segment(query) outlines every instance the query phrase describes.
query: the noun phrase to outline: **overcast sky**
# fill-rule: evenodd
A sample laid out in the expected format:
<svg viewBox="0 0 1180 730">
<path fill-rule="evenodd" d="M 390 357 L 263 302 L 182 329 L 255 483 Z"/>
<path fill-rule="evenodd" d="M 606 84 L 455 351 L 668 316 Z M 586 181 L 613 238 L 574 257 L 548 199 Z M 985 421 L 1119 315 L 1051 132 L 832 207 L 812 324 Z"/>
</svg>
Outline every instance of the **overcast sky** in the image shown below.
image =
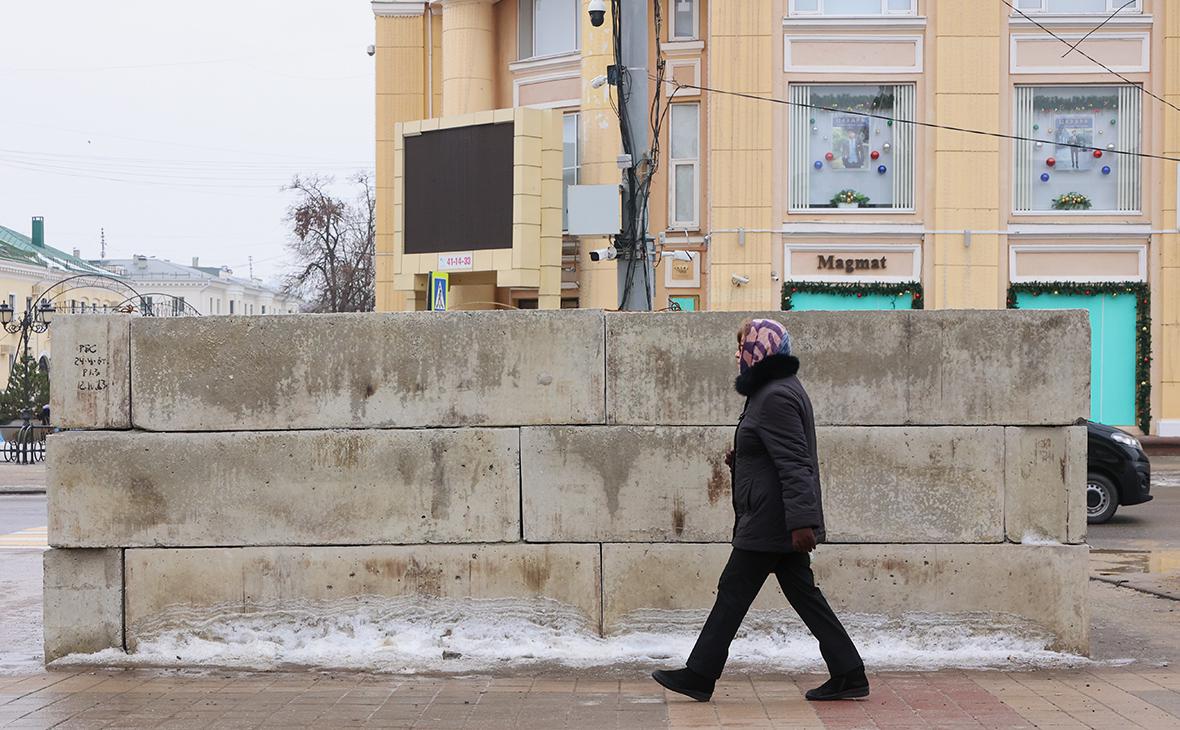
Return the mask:
<svg viewBox="0 0 1180 730">
<path fill-rule="evenodd" d="M 374 167 L 373 61 L 364 51 L 375 35 L 370 4 L 364 0 L 211 0 L 191 4 L 143 0 L 0 0 L 0 224 L 28 235 L 32 215 L 45 216 L 47 244 L 68 251 L 77 246 L 85 258 L 99 257 L 99 229 L 105 228 L 108 258 L 145 254 L 184 263 L 199 255 L 202 265 L 229 265 L 242 276 L 252 255 L 255 275 L 270 279 L 283 273 L 285 262 L 283 214 L 292 196 L 278 189 L 296 172 L 331 174 L 342 180 L 355 171 Z"/>
</svg>

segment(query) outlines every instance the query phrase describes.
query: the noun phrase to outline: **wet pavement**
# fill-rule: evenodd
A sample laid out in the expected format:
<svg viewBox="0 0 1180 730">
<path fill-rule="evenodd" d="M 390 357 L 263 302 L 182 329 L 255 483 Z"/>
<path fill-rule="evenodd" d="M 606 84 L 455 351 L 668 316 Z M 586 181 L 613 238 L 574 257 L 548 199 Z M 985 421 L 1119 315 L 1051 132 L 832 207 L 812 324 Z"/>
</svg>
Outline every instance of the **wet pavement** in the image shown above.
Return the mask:
<svg viewBox="0 0 1180 730">
<path fill-rule="evenodd" d="M 602 680 L 595 677 L 421 678 L 312 673 L 241 674 L 126 671 L 62 672 L 0 679 L 0 725 L 25 728 L 327 728 L 351 727 L 496 730 L 711 728 L 1172 728 L 1180 726 L 1180 672 L 1096 668 L 1088 671 L 887 673 L 869 675 L 874 690 L 868 700 L 810 704 L 801 695 L 824 678 L 816 676 L 731 676 L 719 683 L 712 702 L 700 703 L 666 692 L 649 679 Z"/>
</svg>

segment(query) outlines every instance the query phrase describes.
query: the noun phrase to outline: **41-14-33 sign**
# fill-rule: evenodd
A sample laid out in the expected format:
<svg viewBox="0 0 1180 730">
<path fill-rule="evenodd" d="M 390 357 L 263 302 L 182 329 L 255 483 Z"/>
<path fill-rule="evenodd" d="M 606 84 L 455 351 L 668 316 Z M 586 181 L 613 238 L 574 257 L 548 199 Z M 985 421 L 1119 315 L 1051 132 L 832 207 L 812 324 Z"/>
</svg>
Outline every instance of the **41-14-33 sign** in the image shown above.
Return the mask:
<svg viewBox="0 0 1180 730">
<path fill-rule="evenodd" d="M 473 269 L 473 253 L 462 253 L 460 254 L 439 254 L 437 271 L 468 271 Z"/>
</svg>

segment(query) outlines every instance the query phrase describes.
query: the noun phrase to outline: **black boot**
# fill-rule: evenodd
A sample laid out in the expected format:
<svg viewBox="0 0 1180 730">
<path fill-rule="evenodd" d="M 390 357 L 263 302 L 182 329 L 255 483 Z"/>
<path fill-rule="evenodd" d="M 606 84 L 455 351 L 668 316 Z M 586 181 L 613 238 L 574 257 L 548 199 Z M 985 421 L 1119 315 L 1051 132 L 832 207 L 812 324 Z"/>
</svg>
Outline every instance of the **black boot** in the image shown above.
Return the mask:
<svg viewBox="0 0 1180 730">
<path fill-rule="evenodd" d="M 708 702 L 714 690 L 715 680 L 697 674 L 687 667 L 679 670 L 657 670 L 652 673 L 653 679 L 667 689 L 687 696 L 701 702 Z"/>
<path fill-rule="evenodd" d="M 869 684 L 863 666 L 857 669 L 844 674 L 834 676 L 822 685 L 807 692 L 805 696 L 807 700 L 816 701 L 825 701 L 847 699 L 863 698 L 869 695 Z"/>
</svg>

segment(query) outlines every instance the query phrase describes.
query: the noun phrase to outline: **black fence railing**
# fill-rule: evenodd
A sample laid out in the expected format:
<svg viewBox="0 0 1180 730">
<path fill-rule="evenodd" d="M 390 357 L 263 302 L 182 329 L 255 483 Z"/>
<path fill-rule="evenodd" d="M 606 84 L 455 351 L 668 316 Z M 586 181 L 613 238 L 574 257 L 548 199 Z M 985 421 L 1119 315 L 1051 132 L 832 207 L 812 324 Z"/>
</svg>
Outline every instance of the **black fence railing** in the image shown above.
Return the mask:
<svg viewBox="0 0 1180 730">
<path fill-rule="evenodd" d="M 5 462 L 17 464 L 33 464 L 42 462 L 45 457 L 45 440 L 47 435 L 56 431 L 56 427 L 38 424 L 27 424 L 19 427 L 11 437 L 4 440 L 3 445 L 3 457 Z"/>
</svg>

